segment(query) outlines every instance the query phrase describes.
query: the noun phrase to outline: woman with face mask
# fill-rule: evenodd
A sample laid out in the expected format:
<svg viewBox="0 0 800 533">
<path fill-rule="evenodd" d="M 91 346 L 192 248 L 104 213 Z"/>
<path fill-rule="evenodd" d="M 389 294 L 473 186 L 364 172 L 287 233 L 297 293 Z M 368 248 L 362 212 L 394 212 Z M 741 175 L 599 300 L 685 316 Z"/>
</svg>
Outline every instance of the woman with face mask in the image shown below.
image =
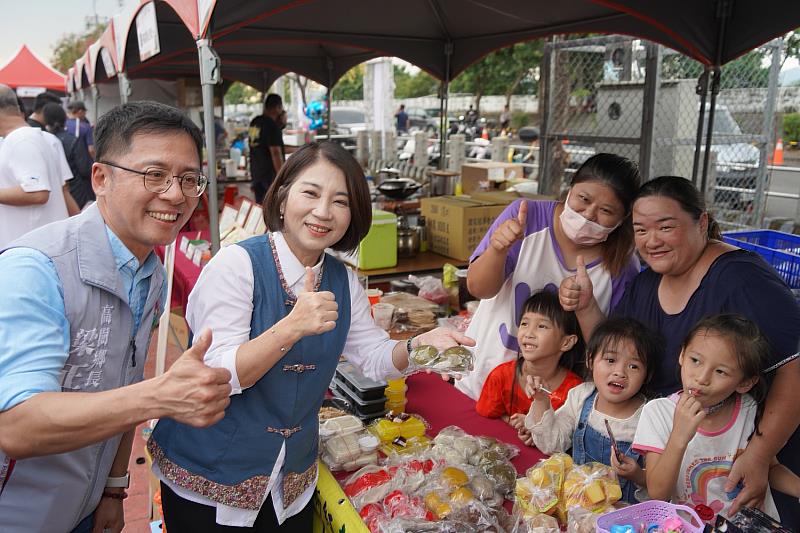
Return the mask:
<svg viewBox="0 0 800 533">
<path fill-rule="evenodd" d="M 612 154 L 600 153 L 588 159 L 574 174 L 565 202 L 542 200 L 522 200 L 514 202 L 496 219 L 471 257 L 467 280 L 470 293 L 482 300 L 466 334 L 477 341 L 475 370 L 456 383 L 456 387 L 472 398 L 478 398 L 487 375 L 497 366 L 516 357 L 519 349 L 516 336 L 522 305 L 532 292 L 543 289 L 556 290 L 564 278 L 575 276 L 579 267 L 584 267 L 594 286 L 594 295 L 606 314 L 619 300 L 627 284 L 638 272 L 638 262 L 633 255 L 633 236 L 629 218 L 632 202 L 639 187 L 640 177 L 637 165 L 629 159 Z"/>
</svg>

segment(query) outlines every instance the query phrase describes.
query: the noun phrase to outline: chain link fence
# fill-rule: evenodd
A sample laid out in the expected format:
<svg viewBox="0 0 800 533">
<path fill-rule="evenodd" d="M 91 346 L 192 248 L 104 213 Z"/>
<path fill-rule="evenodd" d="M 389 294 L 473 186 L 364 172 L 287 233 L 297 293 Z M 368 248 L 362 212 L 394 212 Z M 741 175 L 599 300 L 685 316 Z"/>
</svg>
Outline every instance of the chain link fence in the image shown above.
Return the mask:
<svg viewBox="0 0 800 533">
<path fill-rule="evenodd" d="M 606 36 L 586 39 L 552 41 L 546 45 L 542 73 L 541 142 L 540 191 L 558 195 L 566 186 L 572 173 L 590 156 L 599 152 L 616 153 L 638 161 L 645 179 L 666 175 L 677 175 L 693 179 L 701 188 L 705 152 L 695 153 L 701 106 L 699 81 L 706 71 L 701 64 L 662 46 L 624 36 Z M 705 188 L 709 205 L 725 229 L 760 225 L 766 187 L 767 148 L 771 144 L 781 41 L 774 41 L 724 66 L 717 80 L 709 75 L 709 92 L 704 114 L 703 147 L 706 140 L 712 91 L 718 88 Z"/>
</svg>

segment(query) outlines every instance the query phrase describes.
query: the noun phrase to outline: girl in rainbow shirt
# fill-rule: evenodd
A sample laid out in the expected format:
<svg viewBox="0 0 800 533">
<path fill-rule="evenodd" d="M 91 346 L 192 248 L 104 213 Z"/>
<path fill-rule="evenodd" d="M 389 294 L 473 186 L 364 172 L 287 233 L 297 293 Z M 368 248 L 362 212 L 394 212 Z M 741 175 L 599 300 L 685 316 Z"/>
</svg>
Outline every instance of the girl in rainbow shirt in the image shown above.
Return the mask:
<svg viewBox="0 0 800 533">
<path fill-rule="evenodd" d="M 693 507 L 703 521 L 713 521 L 717 513 L 727 516 L 741 487 L 734 486 L 727 480 L 734 460 L 745 448 L 752 435 L 757 431 L 766 391 L 762 370 L 770 350 L 769 343 L 753 322 L 739 315 L 721 314 L 702 319 L 688 334 L 679 357 L 682 390 L 668 397 L 654 400 L 645 405 L 635 433 L 633 449 L 646 457 L 646 483 L 650 498 L 668 500 Z M 787 472 L 774 458 L 770 473 L 771 484 L 785 477 Z M 763 505 L 763 510 L 775 519 L 779 518 L 769 487 Z M 785 484 L 779 482 L 776 487 L 788 492 Z"/>
</svg>

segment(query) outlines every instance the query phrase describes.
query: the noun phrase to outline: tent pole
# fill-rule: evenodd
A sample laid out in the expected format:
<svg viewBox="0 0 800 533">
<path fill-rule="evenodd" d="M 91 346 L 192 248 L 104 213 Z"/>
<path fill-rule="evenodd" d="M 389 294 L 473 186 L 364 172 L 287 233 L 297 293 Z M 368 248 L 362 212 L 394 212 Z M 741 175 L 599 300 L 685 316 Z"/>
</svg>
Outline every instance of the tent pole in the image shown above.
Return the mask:
<svg viewBox="0 0 800 533">
<path fill-rule="evenodd" d="M 641 129 L 641 144 L 639 160 L 640 171 L 646 180 L 652 179 L 652 157 L 655 122 L 655 112 L 661 81 L 661 62 L 662 56 L 661 45 L 649 42 L 646 46 L 646 71 L 644 87 L 644 100 Z"/>
<path fill-rule="evenodd" d="M 120 96 L 120 104 L 126 104 L 131 93 L 131 83 L 127 76 L 126 72 L 119 72 L 117 76 L 118 76 L 118 80 Z"/>
<path fill-rule="evenodd" d="M 539 194 L 549 194 L 551 189 L 550 168 L 550 158 L 546 155 L 550 153 L 550 115 L 552 92 L 551 82 L 553 57 L 556 51 L 553 45 L 556 39 L 554 35 L 543 47 L 543 55 L 540 70 L 540 94 L 537 94 L 541 128 L 539 138 L 538 190 Z"/>
<path fill-rule="evenodd" d="M 211 253 L 215 254 L 220 248 L 220 241 L 218 217 L 219 213 L 218 208 L 217 178 L 216 167 L 216 138 L 214 124 L 214 86 L 221 82 L 220 67 L 220 59 L 212 47 L 210 39 L 197 39 L 202 91 L 206 154 L 208 167 L 207 174 L 209 180 L 208 191 L 209 227 L 211 238 Z"/>
<path fill-rule="evenodd" d="M 96 124 L 99 117 L 98 107 L 99 101 L 99 90 L 96 84 L 92 84 L 90 89 L 92 100 L 92 109 L 93 117 L 92 123 Z"/>
<path fill-rule="evenodd" d="M 698 184 L 699 161 L 702 144 L 702 139 L 705 117 L 706 102 L 708 93 L 708 85 L 709 69 L 705 65 L 703 74 L 698 78 L 698 82 L 696 86 L 696 94 L 700 95 L 700 105 L 696 135 L 695 148 L 693 163 L 692 178 L 692 182 L 696 187 Z"/>
<path fill-rule="evenodd" d="M 707 133 L 702 177 L 701 180 L 701 192 L 705 197 L 707 184 L 707 178 L 710 156 L 716 100 L 716 97 L 719 92 L 720 86 L 722 55 L 722 51 L 725 41 L 727 27 L 727 23 L 732 13 L 733 5 L 733 0 L 719 0 L 716 4 L 716 16 L 719 21 L 719 30 L 717 36 L 716 54 L 711 83 L 711 98 L 709 114 L 709 121 Z"/>
<path fill-rule="evenodd" d="M 764 211 L 767 199 L 764 193 L 767 186 L 767 154 L 775 139 L 775 129 L 774 125 L 778 91 L 778 81 L 781 63 L 781 53 L 783 49 L 783 38 L 779 37 L 771 42 L 772 54 L 766 102 L 764 112 L 762 131 L 766 133 L 766 139 L 760 150 L 760 154 L 757 174 L 755 203 L 754 210 L 755 214 L 754 223 L 757 227 L 762 227 Z"/>
<path fill-rule="evenodd" d="M 447 151 L 447 120 L 449 100 L 450 66 L 450 62 L 453 51 L 453 42 L 447 42 L 444 49 L 445 57 L 445 77 L 441 85 L 440 104 L 440 147 L 439 170 L 443 170 L 447 168 L 446 161 Z"/>
<path fill-rule="evenodd" d="M 326 110 L 327 136 L 327 140 L 331 140 L 331 110 L 333 83 L 333 60 L 329 57 L 326 58 L 326 62 L 328 73 L 328 85 L 326 95 Z"/>
<path fill-rule="evenodd" d="M 721 71 L 720 67 L 715 67 L 712 72 L 711 89 L 711 96 L 710 101 L 708 126 L 706 134 L 706 138 L 704 155 L 703 168 L 701 179 L 700 190 L 704 197 L 706 193 L 708 172 L 712 142 L 714 121 L 715 115 L 716 99 L 719 89 Z"/>
</svg>

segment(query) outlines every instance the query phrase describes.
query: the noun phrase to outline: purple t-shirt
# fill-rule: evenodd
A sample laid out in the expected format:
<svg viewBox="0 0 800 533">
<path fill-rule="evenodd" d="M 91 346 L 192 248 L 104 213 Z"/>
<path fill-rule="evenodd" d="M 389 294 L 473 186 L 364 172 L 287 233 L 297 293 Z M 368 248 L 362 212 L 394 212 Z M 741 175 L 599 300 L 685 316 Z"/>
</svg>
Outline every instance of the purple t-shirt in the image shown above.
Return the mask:
<svg viewBox="0 0 800 533">
<path fill-rule="evenodd" d="M 543 289 L 557 291 L 562 280 L 574 275 L 576 271 L 565 266 L 563 255 L 554 234 L 552 225 L 556 202 L 523 200 L 528 204 L 524 237 L 512 246 L 507 256 L 504 271 L 505 281 L 495 297 L 481 301 L 466 334 L 477 341 L 475 366 L 474 371 L 457 382 L 457 387 L 471 397 L 478 398 L 486 377 L 497 365 L 515 358 L 518 351 L 516 333 L 523 303 L 534 292 Z M 593 282 L 594 294 L 601 309 L 606 313 L 620 300 L 627 284 L 632 280 L 638 271 L 638 262 L 634 257 L 618 276 L 612 276 L 600 261 L 595 261 L 587 265 L 587 272 Z M 484 252 L 490 245 L 491 234 L 506 220 L 517 217 L 522 199 L 507 207 L 494 222 L 472 256 L 473 260 Z"/>
<path fill-rule="evenodd" d="M 528 204 L 525 233 L 526 238 L 532 234 L 545 230 L 549 233 L 552 246 L 561 264 L 564 263 L 563 255 L 555 237 L 552 222 L 557 201 L 541 201 L 525 200 Z M 522 200 L 518 200 L 509 205 L 495 220 L 471 256 L 470 263 L 482 255 L 490 245 L 491 237 L 495 230 L 507 220 L 517 218 Z M 632 280 L 639 270 L 639 263 L 636 257 L 632 256 L 631 261 L 619 276 L 612 277 L 612 288 L 611 305 L 612 309 L 618 304 L 626 287 Z M 513 273 L 517 266 L 524 239 L 513 244 L 506 258 L 504 269 L 506 279 Z M 600 259 L 587 264 L 587 270 L 600 264 Z M 560 280 L 555 285 L 555 289 L 560 284 Z"/>
</svg>

